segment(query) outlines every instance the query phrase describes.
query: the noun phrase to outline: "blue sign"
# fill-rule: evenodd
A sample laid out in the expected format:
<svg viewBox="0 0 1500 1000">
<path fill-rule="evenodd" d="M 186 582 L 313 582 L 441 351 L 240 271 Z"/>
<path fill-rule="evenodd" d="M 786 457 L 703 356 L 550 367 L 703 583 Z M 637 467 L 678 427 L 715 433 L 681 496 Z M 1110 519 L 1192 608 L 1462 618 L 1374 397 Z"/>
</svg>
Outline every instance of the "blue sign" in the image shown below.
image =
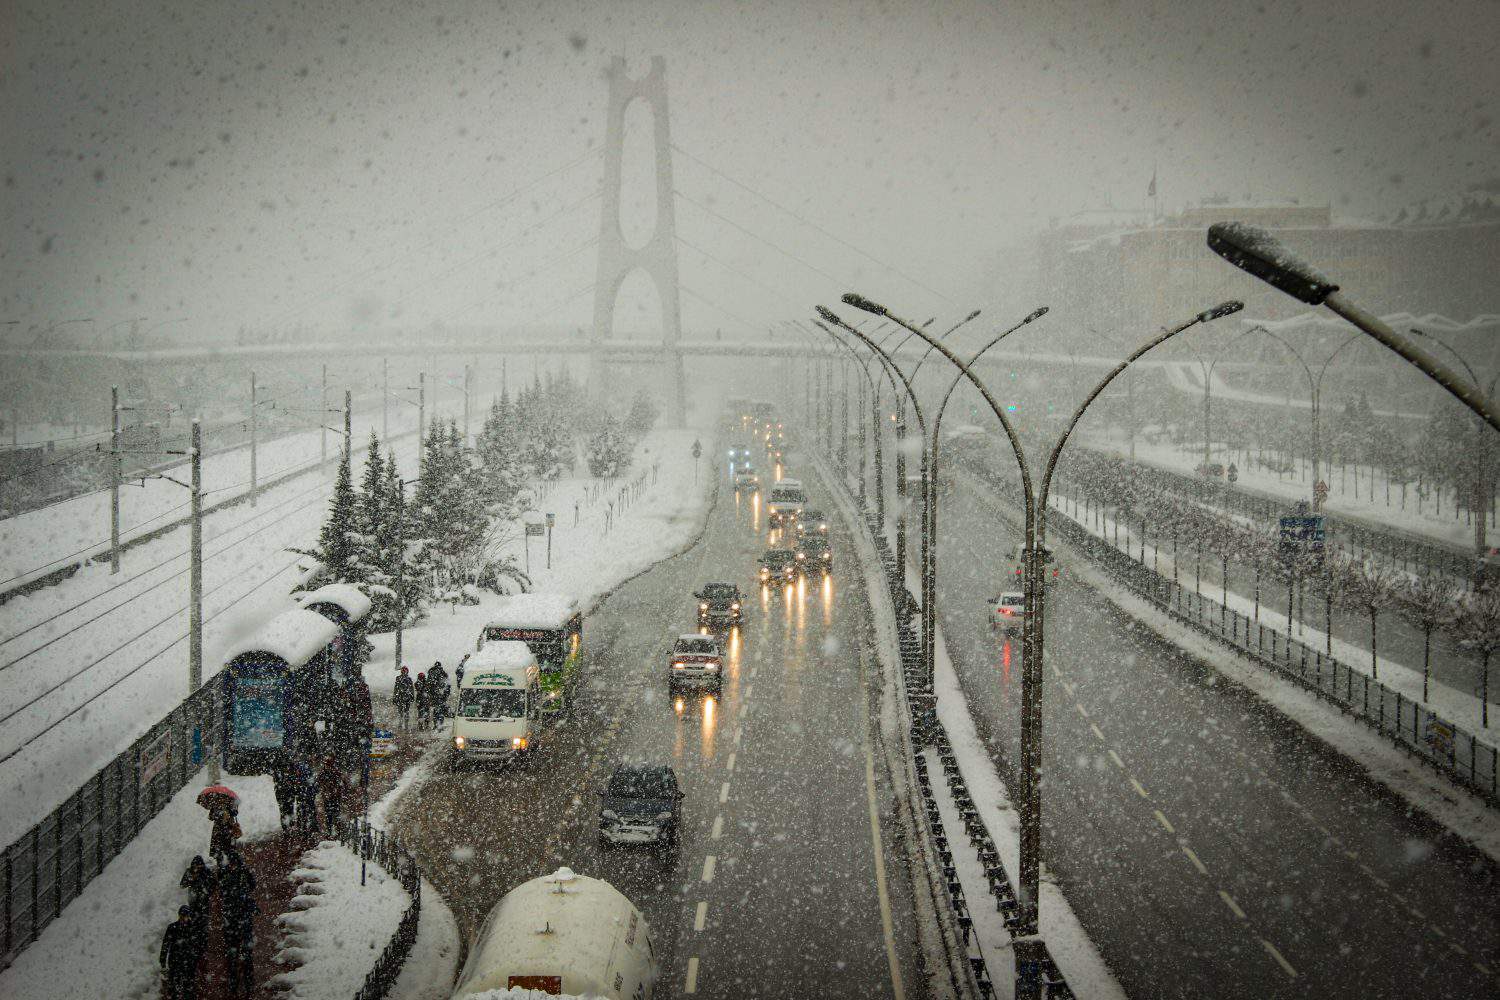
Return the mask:
<svg viewBox="0 0 1500 1000">
<path fill-rule="evenodd" d="M 201 765 L 204 760 L 204 749 L 202 729 L 201 725 L 195 725 L 192 730 L 191 735 L 190 761 L 194 767 Z"/>
<path fill-rule="evenodd" d="M 238 750 L 280 749 L 285 743 L 285 726 L 282 709 L 283 683 L 280 677 L 241 676 L 237 680 L 234 693 L 231 727 L 232 746 Z"/>
<path fill-rule="evenodd" d="M 1279 540 L 1283 550 L 1298 548 L 1313 552 L 1320 552 L 1324 549 L 1326 533 L 1326 518 L 1322 515 L 1303 515 L 1299 516 L 1284 516 L 1279 519 Z"/>
</svg>

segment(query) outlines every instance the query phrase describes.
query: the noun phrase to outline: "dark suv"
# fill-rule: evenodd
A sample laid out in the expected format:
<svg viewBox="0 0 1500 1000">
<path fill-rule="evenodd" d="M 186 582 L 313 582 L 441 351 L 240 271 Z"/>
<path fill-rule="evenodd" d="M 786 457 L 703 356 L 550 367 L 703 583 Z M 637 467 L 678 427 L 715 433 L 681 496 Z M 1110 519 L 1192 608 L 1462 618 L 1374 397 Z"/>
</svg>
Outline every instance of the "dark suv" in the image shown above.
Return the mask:
<svg viewBox="0 0 1500 1000">
<path fill-rule="evenodd" d="M 831 548 L 827 537 L 823 535 L 809 535 L 800 539 L 795 550 L 798 570 L 803 574 L 812 575 L 820 572 L 829 573 L 833 567 L 833 558 Z"/>
<path fill-rule="evenodd" d="M 601 793 L 600 838 L 605 845 L 638 843 L 675 845 L 678 838 L 680 803 L 684 796 L 670 765 L 642 764 L 623 764 L 615 769 Z"/>
<path fill-rule="evenodd" d="M 775 585 L 788 584 L 794 581 L 797 570 L 797 561 L 793 549 L 769 549 L 760 559 L 759 578 L 762 585 Z"/>
<path fill-rule="evenodd" d="M 725 625 L 739 625 L 741 621 L 742 596 L 737 586 L 731 583 L 714 582 L 706 584 L 695 596 L 698 602 L 698 623 L 702 626 Z"/>
</svg>

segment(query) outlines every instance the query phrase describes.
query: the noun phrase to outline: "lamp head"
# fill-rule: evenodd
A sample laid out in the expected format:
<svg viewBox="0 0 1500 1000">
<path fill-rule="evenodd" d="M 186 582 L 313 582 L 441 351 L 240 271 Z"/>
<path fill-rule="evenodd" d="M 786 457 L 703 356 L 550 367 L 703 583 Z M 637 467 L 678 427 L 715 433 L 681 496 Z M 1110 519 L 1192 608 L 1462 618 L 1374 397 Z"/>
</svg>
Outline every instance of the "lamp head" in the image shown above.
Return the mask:
<svg viewBox="0 0 1500 1000">
<path fill-rule="evenodd" d="M 1229 300 L 1199 314 L 1199 322 L 1207 322 L 1233 314 L 1242 310 L 1244 306 L 1242 302 L 1235 300 Z"/>
<path fill-rule="evenodd" d="M 1026 316 L 1022 324 L 1028 324 L 1049 312 L 1049 307 L 1044 305 L 1038 308 Z"/>
<path fill-rule="evenodd" d="M 1231 263 L 1250 274 L 1309 305 L 1320 305 L 1331 294 L 1339 289 L 1338 285 L 1292 254 L 1266 230 L 1239 222 L 1226 222 L 1210 225 L 1206 239 L 1209 248 Z"/>
<path fill-rule="evenodd" d="M 846 304 L 875 315 L 884 317 L 888 314 L 885 307 L 873 302 L 858 294 L 853 292 L 842 295 L 841 300 Z"/>
<path fill-rule="evenodd" d="M 816 310 L 820 317 L 828 322 L 837 324 L 840 318 L 828 308 L 821 305 L 817 305 Z"/>
<path fill-rule="evenodd" d="M 981 313 L 981 309 L 975 309 L 969 314 L 965 318 L 964 322 L 969 322 L 978 317 Z"/>
</svg>

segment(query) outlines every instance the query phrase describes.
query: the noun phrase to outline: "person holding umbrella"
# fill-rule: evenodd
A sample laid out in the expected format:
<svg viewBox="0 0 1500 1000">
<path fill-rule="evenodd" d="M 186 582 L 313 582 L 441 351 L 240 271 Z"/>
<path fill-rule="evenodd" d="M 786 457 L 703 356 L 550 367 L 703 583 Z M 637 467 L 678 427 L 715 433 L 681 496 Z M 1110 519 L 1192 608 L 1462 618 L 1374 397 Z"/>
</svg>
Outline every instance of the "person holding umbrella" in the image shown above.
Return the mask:
<svg viewBox="0 0 1500 1000">
<path fill-rule="evenodd" d="M 236 851 L 236 842 L 243 834 L 235 816 L 238 804 L 238 795 L 225 785 L 213 785 L 200 792 L 196 800 L 199 805 L 207 810 L 212 824 L 210 843 L 210 855 L 221 869 L 230 855 Z"/>
</svg>

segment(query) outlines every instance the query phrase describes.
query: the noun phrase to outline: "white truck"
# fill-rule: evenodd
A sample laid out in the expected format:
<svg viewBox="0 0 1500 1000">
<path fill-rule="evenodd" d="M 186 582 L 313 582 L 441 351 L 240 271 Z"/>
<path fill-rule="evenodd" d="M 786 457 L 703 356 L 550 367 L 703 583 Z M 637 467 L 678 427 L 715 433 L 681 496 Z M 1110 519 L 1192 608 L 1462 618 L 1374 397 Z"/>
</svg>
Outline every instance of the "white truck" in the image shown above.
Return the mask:
<svg viewBox="0 0 1500 1000">
<path fill-rule="evenodd" d="M 490 912 L 472 943 L 453 1000 L 490 995 L 489 991 L 528 989 L 552 996 L 602 998 L 606 1000 L 650 1000 L 660 968 L 650 930 L 639 910 L 621 893 L 604 880 L 582 876 L 563 866 L 554 873 L 525 882 L 509 892 Z"/>
</svg>

